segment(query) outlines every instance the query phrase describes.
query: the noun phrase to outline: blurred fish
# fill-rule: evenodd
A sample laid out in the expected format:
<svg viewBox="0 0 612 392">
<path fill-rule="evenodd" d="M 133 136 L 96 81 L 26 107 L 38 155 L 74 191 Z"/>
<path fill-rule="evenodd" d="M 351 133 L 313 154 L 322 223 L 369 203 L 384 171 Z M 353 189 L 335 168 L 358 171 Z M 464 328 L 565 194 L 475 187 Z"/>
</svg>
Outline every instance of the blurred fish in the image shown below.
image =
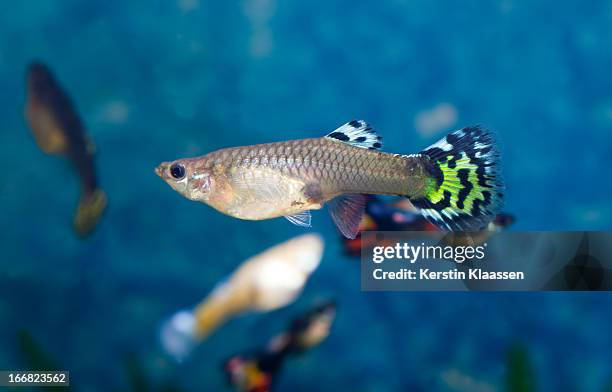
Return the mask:
<svg viewBox="0 0 612 392">
<path fill-rule="evenodd" d="M 270 311 L 288 305 L 298 297 L 311 273 L 318 267 L 323 253 L 323 239 L 314 233 L 300 236 L 269 249 L 247 260 L 229 277 L 217 286 L 195 309 L 179 311 L 164 324 L 161 331 L 161 340 L 166 351 L 178 360 L 182 360 L 194 347 L 199 342 L 203 340 L 223 323 L 232 317 L 248 311 Z"/>
<path fill-rule="evenodd" d="M 290 355 L 301 353 L 320 344 L 329 335 L 331 326 L 335 318 L 336 306 L 333 301 L 326 301 L 294 319 L 287 330 L 273 339 L 265 349 L 233 356 L 223 364 L 223 368 L 230 383 L 238 392 L 266 392 L 272 389 L 277 376 L 286 358 Z"/>
<path fill-rule="evenodd" d="M 358 234 L 355 239 L 341 238 L 346 255 L 360 257 L 362 246 L 368 248 L 378 245 L 383 246 L 388 245 L 392 246 L 396 243 L 391 239 L 387 245 L 384 240 L 374 243 L 364 243 L 365 239 L 361 235 L 361 231 L 414 231 L 437 232 L 441 230 L 420 214 L 418 210 L 406 199 L 402 198 L 391 200 L 385 199 L 372 195 L 368 195 L 364 215 L 359 225 Z M 484 242 L 492 234 L 503 230 L 514 223 L 515 219 L 513 215 L 505 213 L 500 213 L 490 222 L 484 230 L 469 233 L 451 232 L 445 239 L 458 245 L 462 242 L 472 241 L 476 243 Z"/>
<path fill-rule="evenodd" d="M 278 336 L 271 341 L 269 345 L 269 350 L 274 351 L 278 351 L 287 350 L 292 353 L 301 352 L 305 351 L 318 345 L 329 336 L 330 330 L 336 315 L 336 304 L 332 301 L 326 301 L 292 320 L 287 331 Z"/>
<path fill-rule="evenodd" d="M 492 384 L 478 379 L 455 368 L 453 368 L 445 371 L 440 374 L 442 384 L 439 389 L 457 392 L 499 392 L 501 389 Z"/>
<path fill-rule="evenodd" d="M 383 199 L 373 195 L 369 195 L 365 207 L 365 213 L 360 223 L 357 236 L 352 239 L 343 236 L 342 240 L 344 251 L 348 256 L 360 257 L 361 253 L 362 247 L 369 248 L 376 246 L 394 246 L 394 241 L 390 240 L 374 241 L 369 237 L 369 242 L 365 243 L 366 239 L 361 236 L 361 232 L 366 231 L 439 231 L 438 227 L 429 222 L 407 199 L 398 199 L 394 201 Z"/>
<path fill-rule="evenodd" d="M 83 125 L 70 99 L 56 80 L 47 66 L 40 63 L 33 63 L 28 67 L 27 84 L 27 101 L 25 111 L 25 116 L 40 149 L 48 154 L 64 156 L 68 158 L 77 169 L 81 182 L 81 196 L 73 222 L 75 231 L 80 235 L 84 236 L 90 233 L 98 223 L 107 204 L 106 194 L 99 188 L 93 158 L 95 148 L 87 136 Z"/>
<path fill-rule="evenodd" d="M 469 232 L 461 233 L 457 232 L 448 234 L 443 240 L 446 244 L 453 246 L 476 246 L 484 243 L 496 233 L 500 232 L 506 229 L 516 221 L 513 215 L 505 213 L 500 213 L 489 223 L 485 229 L 475 232 Z"/>
<path fill-rule="evenodd" d="M 268 392 L 272 389 L 278 373 L 281 368 L 287 353 L 283 351 L 275 352 L 269 352 L 264 350 L 259 352 L 235 355 L 224 363 L 223 368 L 228 381 L 237 392 Z"/>
<path fill-rule="evenodd" d="M 407 196 L 426 218 L 444 230 L 478 230 L 487 225 L 502 206 L 503 185 L 500 173 L 499 154 L 491 133 L 479 127 L 469 127 L 454 132 L 418 154 L 406 155 L 384 153 L 377 150 L 382 147 L 381 138 L 363 121 L 353 120 L 324 137 L 222 149 L 198 158 L 190 158 L 161 163 L 155 172 L 175 190 L 187 198 L 205 203 L 223 213 L 240 219 L 259 220 L 283 216 L 296 225 L 310 226 L 310 210 L 319 209 L 327 202 L 332 217 L 341 232 L 348 238 L 355 238 L 364 211 L 365 193 Z"/>
</svg>

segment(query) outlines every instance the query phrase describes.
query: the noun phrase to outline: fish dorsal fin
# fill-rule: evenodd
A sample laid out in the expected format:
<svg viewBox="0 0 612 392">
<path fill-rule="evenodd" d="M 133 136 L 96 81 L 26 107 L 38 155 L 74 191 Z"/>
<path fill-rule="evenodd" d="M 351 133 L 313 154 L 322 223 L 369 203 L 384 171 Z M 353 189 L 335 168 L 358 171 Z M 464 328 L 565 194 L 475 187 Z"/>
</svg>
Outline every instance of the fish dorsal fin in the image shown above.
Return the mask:
<svg viewBox="0 0 612 392">
<path fill-rule="evenodd" d="M 357 235 L 360 223 L 365 211 L 366 196 L 361 194 L 345 194 L 332 199 L 329 203 L 329 210 L 332 218 L 341 233 L 346 237 L 353 240 Z"/>
<path fill-rule="evenodd" d="M 285 218 L 295 225 L 303 227 L 311 227 L 311 215 L 309 211 L 305 211 L 293 215 L 285 216 Z"/>
<path fill-rule="evenodd" d="M 345 143 L 361 148 L 376 150 L 380 149 L 382 146 L 382 137 L 377 134 L 364 120 L 353 120 L 343 125 L 332 132 L 325 136 L 326 138 Z"/>
</svg>

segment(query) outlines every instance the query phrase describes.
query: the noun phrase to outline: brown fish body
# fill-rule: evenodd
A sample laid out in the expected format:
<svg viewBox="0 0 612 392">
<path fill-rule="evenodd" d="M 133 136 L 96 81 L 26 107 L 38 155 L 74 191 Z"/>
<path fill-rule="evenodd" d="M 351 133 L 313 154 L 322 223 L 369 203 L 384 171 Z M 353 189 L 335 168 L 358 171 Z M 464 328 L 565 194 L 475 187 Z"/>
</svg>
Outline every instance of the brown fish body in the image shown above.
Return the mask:
<svg viewBox="0 0 612 392">
<path fill-rule="evenodd" d="M 30 68 L 28 75 L 28 98 L 26 104 L 25 115 L 39 147 L 46 153 L 67 156 L 77 168 L 82 181 L 83 192 L 92 193 L 97 187 L 97 180 L 93 163 L 93 149 L 88 139 L 82 123 L 70 99 L 45 66 L 41 64 L 33 64 Z"/>
<path fill-rule="evenodd" d="M 45 65 L 34 62 L 28 70 L 27 91 L 27 100 L 25 110 L 25 116 L 40 149 L 49 154 L 64 156 L 68 158 L 77 170 L 80 178 L 82 193 L 81 198 L 74 221 L 75 228 L 79 234 L 88 234 L 96 225 L 107 203 L 106 196 L 99 188 L 93 160 L 94 148 L 87 136 L 83 125 L 70 99 Z"/>
<path fill-rule="evenodd" d="M 313 138 L 241 147 L 222 149 L 198 158 L 183 160 L 193 178 L 198 181 L 198 173 L 212 173 L 204 176 L 210 190 L 205 202 L 221 212 L 242 219 L 258 220 L 293 215 L 307 210 L 320 209 L 324 203 L 342 194 L 350 193 L 404 195 L 418 194 L 424 183 L 424 169 L 418 160 L 408 157 L 360 148 L 326 138 Z M 186 197 L 199 201 L 197 185 L 195 191 L 187 192 Z"/>
</svg>

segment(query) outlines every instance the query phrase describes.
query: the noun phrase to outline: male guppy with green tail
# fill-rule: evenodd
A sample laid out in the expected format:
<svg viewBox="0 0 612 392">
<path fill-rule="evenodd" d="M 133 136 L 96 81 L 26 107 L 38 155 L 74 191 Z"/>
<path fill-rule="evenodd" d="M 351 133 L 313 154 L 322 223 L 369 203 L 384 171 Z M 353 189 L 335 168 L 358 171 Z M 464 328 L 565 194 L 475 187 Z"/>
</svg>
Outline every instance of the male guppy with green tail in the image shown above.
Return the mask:
<svg viewBox="0 0 612 392">
<path fill-rule="evenodd" d="M 324 137 L 222 149 L 197 158 L 189 158 L 163 163 L 157 167 L 156 173 L 178 192 L 189 199 L 203 202 L 223 213 L 240 219 L 259 220 L 283 216 L 298 225 L 310 226 L 310 210 L 319 209 L 325 204 L 329 205 L 332 218 L 342 233 L 349 238 L 355 238 L 364 211 L 365 199 L 364 194 L 398 195 L 406 197 L 419 209 L 423 215 L 444 230 L 475 231 L 485 226 L 501 209 L 503 197 L 503 182 L 501 178 L 498 150 L 491 132 L 479 127 L 469 127 L 454 132 L 418 154 L 404 155 L 381 152 L 382 140 L 366 122 L 354 119 Z"/>
</svg>

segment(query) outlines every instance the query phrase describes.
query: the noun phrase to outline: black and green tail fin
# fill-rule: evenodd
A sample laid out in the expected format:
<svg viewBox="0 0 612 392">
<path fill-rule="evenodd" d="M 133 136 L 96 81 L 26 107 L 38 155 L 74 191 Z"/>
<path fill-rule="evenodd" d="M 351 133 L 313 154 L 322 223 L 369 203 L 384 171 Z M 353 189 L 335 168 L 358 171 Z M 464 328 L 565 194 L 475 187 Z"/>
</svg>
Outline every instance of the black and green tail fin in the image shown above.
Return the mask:
<svg viewBox="0 0 612 392">
<path fill-rule="evenodd" d="M 477 231 L 484 228 L 500 210 L 503 204 L 503 192 L 504 188 L 500 165 L 500 158 L 495 139 L 491 132 L 478 126 L 474 126 L 455 131 L 423 151 L 418 155 L 427 160 L 424 165 L 431 176 L 431 181 L 427 185 L 424 197 L 411 200 L 416 207 L 420 208 L 423 215 L 442 230 L 461 231 Z"/>
</svg>

